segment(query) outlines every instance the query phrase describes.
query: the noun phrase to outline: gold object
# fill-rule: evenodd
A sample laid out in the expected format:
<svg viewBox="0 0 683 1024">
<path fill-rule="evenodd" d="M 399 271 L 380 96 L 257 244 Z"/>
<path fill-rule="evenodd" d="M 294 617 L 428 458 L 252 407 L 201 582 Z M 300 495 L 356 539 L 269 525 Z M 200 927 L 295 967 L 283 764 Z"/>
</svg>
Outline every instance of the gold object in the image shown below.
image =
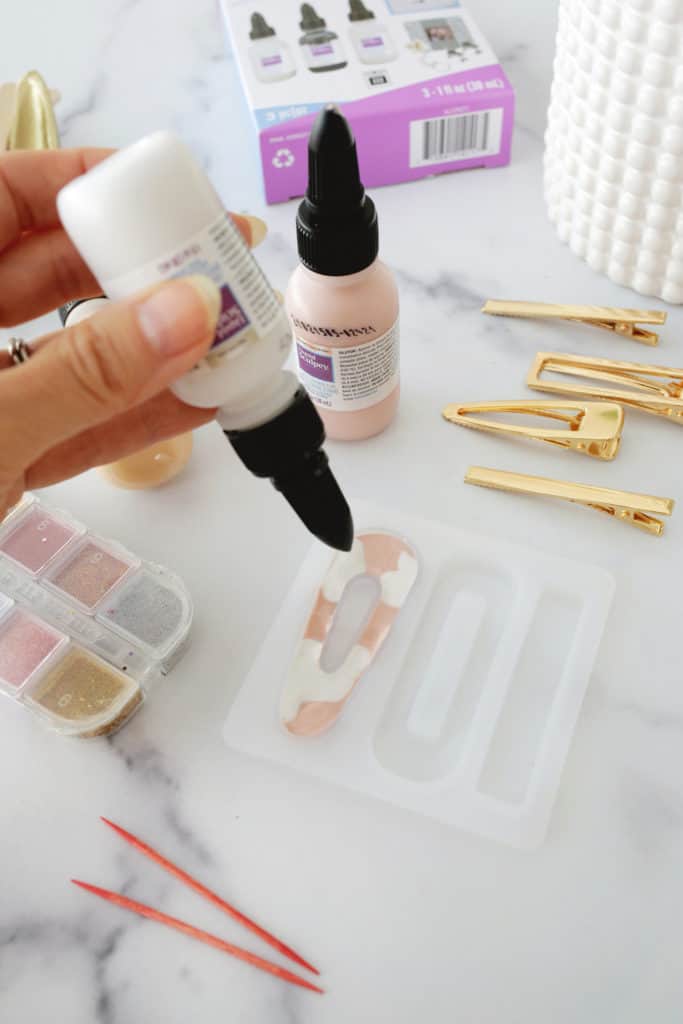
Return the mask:
<svg viewBox="0 0 683 1024">
<path fill-rule="evenodd" d="M 465 477 L 465 482 L 479 486 L 516 493 L 558 498 L 599 510 L 651 534 L 658 536 L 662 534 L 665 525 L 655 516 L 659 515 L 670 516 L 675 502 L 671 499 L 569 482 L 476 466 L 471 466 Z"/>
<path fill-rule="evenodd" d="M 499 433 L 536 439 L 605 460 L 613 460 L 619 449 L 624 418 L 622 406 L 611 402 L 588 402 L 519 400 L 506 402 L 478 403 L 463 405 L 452 404 L 445 407 L 442 414 L 449 422 L 494 433 Z M 541 416 L 568 424 L 564 429 L 536 428 L 479 418 L 471 414 L 488 412 L 499 413 L 507 412 Z"/>
<path fill-rule="evenodd" d="M 532 389 L 567 395 L 581 395 L 616 401 L 683 424 L 683 369 L 616 361 L 599 358 L 557 353 L 538 353 L 528 374 L 527 385 Z M 541 379 L 541 374 L 545 371 L 600 382 L 610 382 L 620 386 L 608 387 L 598 383 L 575 383 Z"/>
<path fill-rule="evenodd" d="M 138 707 L 143 699 L 138 683 L 86 651 L 72 648 L 58 665 L 49 671 L 36 688 L 28 693 L 28 699 L 65 723 L 69 723 L 77 729 L 77 735 L 84 737 L 110 734 L 122 725 Z"/>
<path fill-rule="evenodd" d="M 14 118 L 9 134 L 8 145 L 9 150 L 34 150 L 55 149 L 59 147 L 58 131 L 53 108 L 51 95 L 41 75 L 36 71 L 31 71 L 20 80 L 16 87 Z"/>
<path fill-rule="evenodd" d="M 551 318 L 586 323 L 651 346 L 657 345 L 659 338 L 657 333 L 637 327 L 638 322 L 661 325 L 666 322 L 667 315 L 665 311 L 593 306 L 589 305 L 572 305 L 517 301 L 488 300 L 482 308 L 482 312 L 492 315 L 525 318 Z"/>
<path fill-rule="evenodd" d="M 16 84 L 12 82 L 10 83 L 4 83 L 0 85 L 0 151 L 6 150 L 10 132 L 14 121 L 16 90 Z"/>
</svg>

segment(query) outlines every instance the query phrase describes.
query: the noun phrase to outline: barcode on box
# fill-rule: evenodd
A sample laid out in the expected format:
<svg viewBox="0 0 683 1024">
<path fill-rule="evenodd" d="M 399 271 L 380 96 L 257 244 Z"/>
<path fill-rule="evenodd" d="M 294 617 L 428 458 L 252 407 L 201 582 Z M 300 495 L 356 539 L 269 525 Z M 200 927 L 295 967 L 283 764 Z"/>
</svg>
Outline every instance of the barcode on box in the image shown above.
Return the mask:
<svg viewBox="0 0 683 1024">
<path fill-rule="evenodd" d="M 503 109 L 495 109 L 410 122 L 410 167 L 418 167 L 459 159 L 498 154 L 500 147 Z"/>
</svg>

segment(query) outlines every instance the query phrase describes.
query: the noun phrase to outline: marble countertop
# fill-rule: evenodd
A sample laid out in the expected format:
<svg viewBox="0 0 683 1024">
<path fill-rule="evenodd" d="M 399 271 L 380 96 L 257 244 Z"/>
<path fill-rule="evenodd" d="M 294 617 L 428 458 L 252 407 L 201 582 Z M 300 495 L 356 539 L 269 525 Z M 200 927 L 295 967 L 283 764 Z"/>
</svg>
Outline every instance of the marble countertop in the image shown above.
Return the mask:
<svg viewBox="0 0 683 1024">
<path fill-rule="evenodd" d="M 471 171 L 377 191 L 384 257 L 397 271 L 402 301 L 402 403 L 399 420 L 385 435 L 359 446 L 329 445 L 334 466 L 348 493 L 603 566 L 617 577 L 617 596 L 565 770 L 546 842 L 537 852 L 519 852 L 230 753 L 220 739 L 221 722 L 309 543 L 277 494 L 244 473 L 214 426 L 198 433 L 196 454 L 186 474 L 165 490 L 140 494 L 116 491 L 94 473 L 51 489 L 46 498 L 134 550 L 181 573 L 193 593 L 197 612 L 193 648 L 128 727 L 110 740 L 62 741 L 7 701 L 0 716 L 0 1019 L 12 1024 L 184 1024 L 191 1019 L 205 1024 L 415 1024 L 548 1024 L 672 1024 L 681 1020 L 680 920 L 683 901 L 683 687 L 681 683 L 679 565 L 683 528 L 680 508 L 660 541 L 586 510 L 465 488 L 460 480 L 471 461 L 683 498 L 679 428 L 644 415 L 629 415 L 623 453 L 613 466 L 456 429 L 440 421 L 439 410 L 448 401 L 524 396 L 525 372 L 539 347 L 649 360 L 652 351 L 578 327 L 486 319 L 477 310 L 489 296 L 641 306 L 650 303 L 598 276 L 559 243 L 545 214 L 541 186 L 542 139 L 557 5 L 538 0 L 513 5 L 477 0 L 471 4 L 518 91 L 513 163 L 507 168 Z M 160 125 L 175 129 L 198 151 L 229 207 L 265 216 L 272 232 L 262 249 L 263 264 L 281 289 L 295 263 L 291 205 L 264 208 L 253 134 L 213 0 L 72 0 L 40 5 L 34 1 L 5 10 L 2 29 L 3 78 L 37 67 L 64 96 L 58 110 L 65 144 L 123 144 Z M 244 932 L 122 844 L 97 819 L 104 814 L 145 837 L 272 928 L 322 967 L 328 993 L 323 999 L 289 988 L 190 940 L 106 906 L 68 885 L 72 875 L 121 891 L 246 945 Z M 658 362 L 683 364 L 683 312 L 672 309 Z M 46 320 L 21 329 L 27 335 L 46 328 Z"/>
</svg>

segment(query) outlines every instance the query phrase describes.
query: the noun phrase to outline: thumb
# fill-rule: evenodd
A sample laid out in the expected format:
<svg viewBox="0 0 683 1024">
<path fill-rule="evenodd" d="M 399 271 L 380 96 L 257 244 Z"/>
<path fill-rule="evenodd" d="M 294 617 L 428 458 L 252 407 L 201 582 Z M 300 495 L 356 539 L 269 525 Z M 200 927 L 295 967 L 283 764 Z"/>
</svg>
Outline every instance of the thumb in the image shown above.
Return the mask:
<svg viewBox="0 0 683 1024">
<path fill-rule="evenodd" d="M 18 368 L 0 374 L 0 436 L 6 423 L 19 448 L 14 455 L 27 463 L 60 442 L 97 425 L 154 396 L 186 372 L 205 355 L 213 339 L 220 308 L 220 291 L 208 277 L 195 276 L 169 281 L 123 302 L 110 304 L 87 319 L 52 336 L 47 343 L 39 345 L 33 357 Z"/>
</svg>

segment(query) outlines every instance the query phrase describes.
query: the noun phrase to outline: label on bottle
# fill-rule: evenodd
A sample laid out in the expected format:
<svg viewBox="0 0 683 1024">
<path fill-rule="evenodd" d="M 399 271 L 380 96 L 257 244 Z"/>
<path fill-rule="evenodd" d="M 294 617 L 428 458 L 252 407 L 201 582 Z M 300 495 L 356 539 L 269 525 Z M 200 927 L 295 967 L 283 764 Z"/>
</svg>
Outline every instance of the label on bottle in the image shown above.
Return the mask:
<svg viewBox="0 0 683 1024">
<path fill-rule="evenodd" d="M 214 222 L 163 256 L 129 272 L 104 282 L 108 295 L 113 299 L 120 299 L 160 281 L 201 273 L 210 278 L 218 285 L 221 295 L 221 309 L 212 351 L 228 352 L 247 342 L 256 341 L 266 336 L 282 315 L 282 308 L 272 288 L 229 215 L 222 213 Z"/>
<path fill-rule="evenodd" d="M 343 61 L 342 53 L 335 39 L 316 43 L 302 44 L 302 47 L 307 65 L 311 69 L 323 69 Z"/>
<path fill-rule="evenodd" d="M 383 46 L 384 42 L 383 37 L 374 35 L 376 36 L 365 37 L 361 39 L 361 45 L 365 48 L 372 48 L 379 47 Z"/>
<path fill-rule="evenodd" d="M 313 345 L 308 341 L 296 336 L 296 346 L 300 380 L 315 403 L 323 408 L 338 411 L 352 411 L 365 409 L 375 405 L 389 396 L 398 384 L 399 376 L 399 320 L 385 334 L 372 340 L 348 347 L 335 348 Z"/>
<path fill-rule="evenodd" d="M 264 67 L 268 67 L 276 65 L 283 63 L 281 55 L 276 53 L 261 58 L 261 65 Z"/>
</svg>

